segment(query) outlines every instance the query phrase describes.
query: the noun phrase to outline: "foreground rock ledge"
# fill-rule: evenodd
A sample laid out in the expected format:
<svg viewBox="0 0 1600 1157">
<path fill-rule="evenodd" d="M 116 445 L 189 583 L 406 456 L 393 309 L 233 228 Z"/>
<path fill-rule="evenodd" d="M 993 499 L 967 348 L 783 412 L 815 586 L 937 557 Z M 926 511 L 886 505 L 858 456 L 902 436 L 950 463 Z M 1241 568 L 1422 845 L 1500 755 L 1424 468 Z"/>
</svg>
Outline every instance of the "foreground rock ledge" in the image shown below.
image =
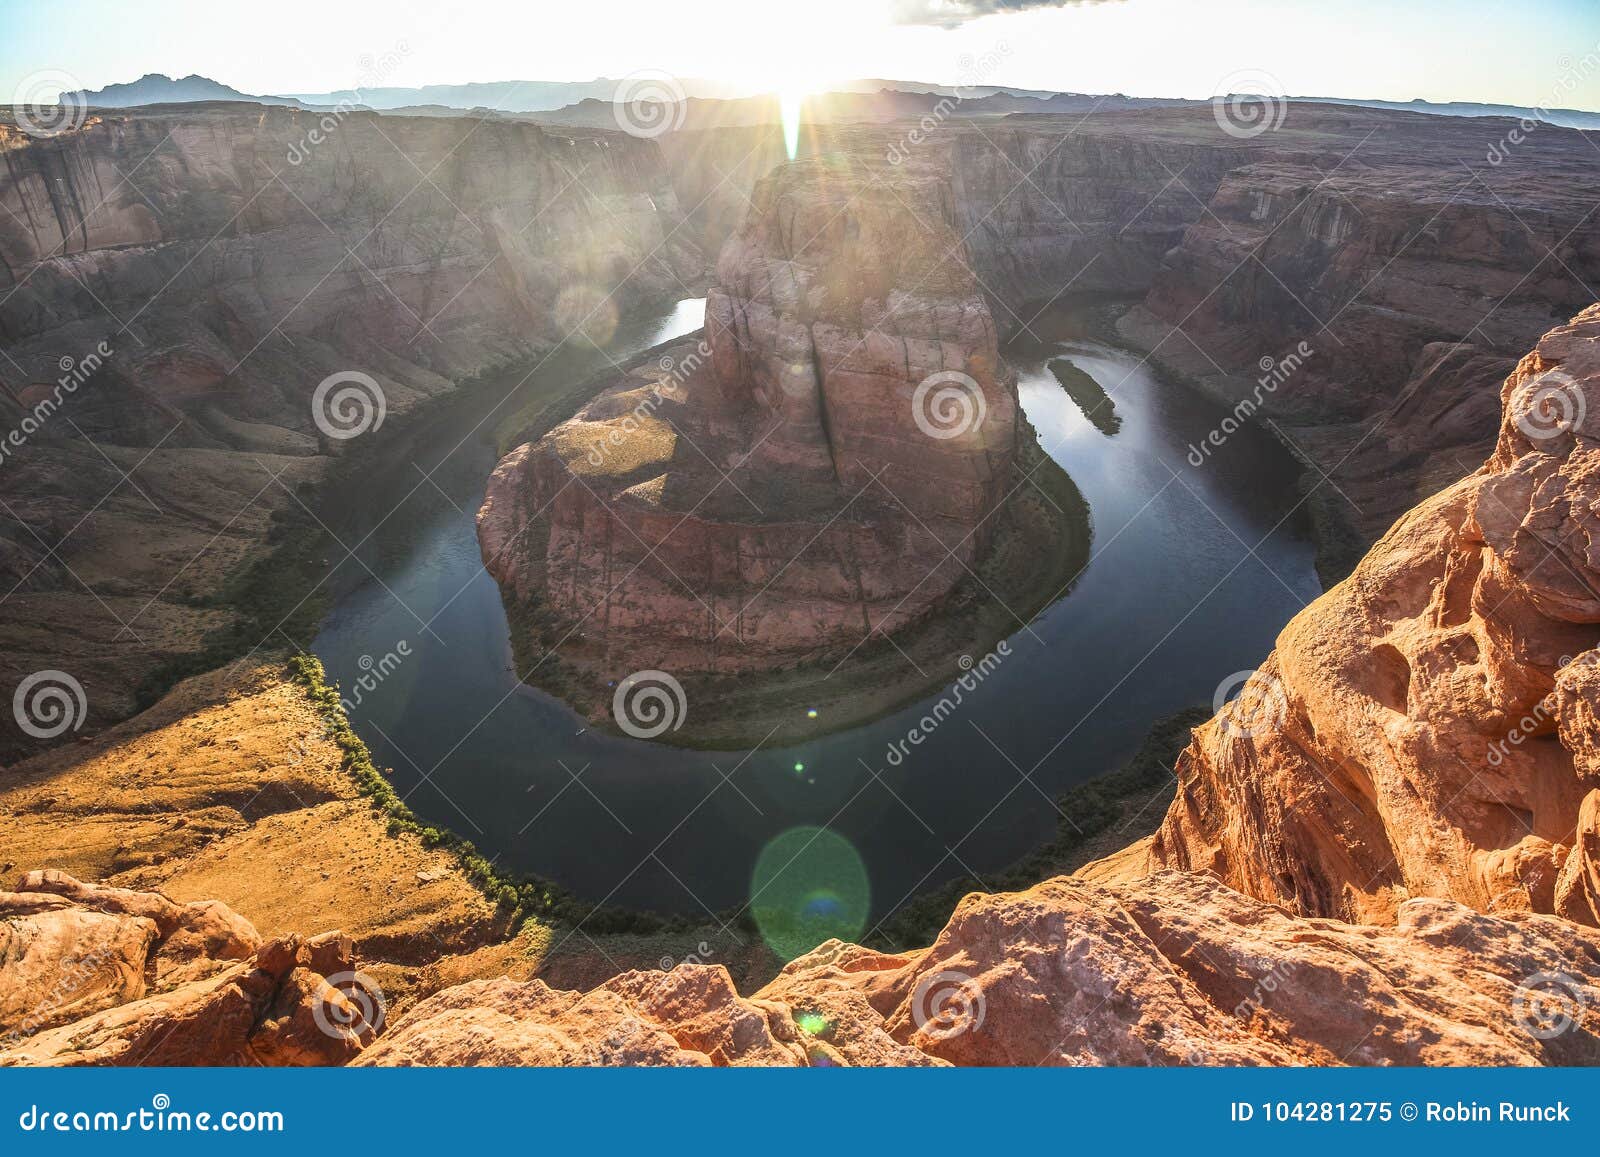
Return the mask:
<svg viewBox="0 0 1600 1157">
<path fill-rule="evenodd" d="M 162 896 L 80 883 L 57 872 L 32 873 L 0 901 L 0 1064 L 673 1065 L 1234 1065 L 1327 1064 L 1527 1065 L 1600 1063 L 1600 1021 L 1585 1013 L 1600 997 L 1600 933 L 1548 915 L 1489 916 L 1448 900 L 1407 900 L 1393 929 L 1295 917 L 1204 876 L 1167 871 L 1121 887 L 1057 878 L 1022 893 L 968 896 L 930 949 L 894 956 L 832 940 L 791 963 L 762 991 L 742 997 L 720 964 L 622 973 L 586 994 L 504 977 L 472 980 L 423 999 L 385 1028 L 368 993 L 356 987 L 350 940 L 339 935 L 260 942 L 246 923 L 219 904 L 178 905 Z"/>
<path fill-rule="evenodd" d="M 1528 982 L 1542 976 L 1565 976 L 1573 1003 L 1600 996 L 1600 934 L 1552 917 L 1483 915 L 1451 901 L 1415 900 L 1403 905 L 1397 927 L 1383 930 L 1294 917 L 1204 877 L 1167 871 L 1125 887 L 1102 887 L 1062 878 L 1016 894 L 966 897 L 932 948 L 898 957 L 832 941 L 792 963 L 753 997 L 739 997 L 721 966 L 682 965 L 670 972 L 626 972 L 587 994 L 554 991 L 539 981 L 481 980 L 449 989 L 417 1005 L 356 1064 L 978 1065 L 1575 1064 L 1600 1062 L 1600 1023 L 1579 1023 L 1545 1039 L 1527 1027 Z"/>
</svg>

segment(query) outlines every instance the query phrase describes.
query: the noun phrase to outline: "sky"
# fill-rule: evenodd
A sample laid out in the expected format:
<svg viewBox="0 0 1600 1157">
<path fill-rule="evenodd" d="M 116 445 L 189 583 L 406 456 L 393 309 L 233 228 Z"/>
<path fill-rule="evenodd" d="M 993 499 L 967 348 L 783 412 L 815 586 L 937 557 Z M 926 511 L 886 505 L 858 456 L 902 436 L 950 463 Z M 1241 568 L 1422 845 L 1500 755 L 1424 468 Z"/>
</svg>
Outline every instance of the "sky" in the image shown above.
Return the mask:
<svg viewBox="0 0 1600 1157">
<path fill-rule="evenodd" d="M 465 0 L 275 0 L 270 4 L 215 0 L 0 0 L 0 101 L 49 73 L 68 87 L 97 88 L 155 71 L 177 76 L 198 72 L 249 93 L 321 92 L 381 84 L 400 86 L 516 79 L 581 80 L 650 70 L 790 91 L 817 88 L 841 77 L 875 77 L 1131 95 L 1203 98 L 1228 89 L 1230 76 L 1265 74 L 1285 94 L 1397 100 L 1462 100 L 1600 111 L 1600 0 L 1082 0 L 1065 4 L 1025 0 Z"/>
</svg>

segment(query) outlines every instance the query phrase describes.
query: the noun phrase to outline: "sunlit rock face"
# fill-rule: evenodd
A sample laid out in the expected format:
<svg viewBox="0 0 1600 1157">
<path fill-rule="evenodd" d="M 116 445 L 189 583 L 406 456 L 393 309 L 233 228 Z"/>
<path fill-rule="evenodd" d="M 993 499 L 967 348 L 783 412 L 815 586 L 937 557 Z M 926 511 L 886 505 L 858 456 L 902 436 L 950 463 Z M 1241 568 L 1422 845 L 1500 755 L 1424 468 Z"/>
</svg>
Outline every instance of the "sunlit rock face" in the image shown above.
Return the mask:
<svg viewBox="0 0 1600 1157">
<path fill-rule="evenodd" d="M 1125 858 L 1123 870 L 1139 874 L 1153 864 L 1209 871 L 1244 892 L 1308 915 L 1388 923 L 1409 897 L 1446 897 L 1477 910 L 1555 913 L 1590 926 L 1600 922 L 1600 655 L 1600 561 L 1595 552 L 1600 491 L 1600 312 L 1598 305 L 1546 335 L 1505 381 L 1499 444 L 1483 467 L 1402 517 L 1346 580 L 1292 619 L 1242 700 L 1199 729 L 1178 767 L 1179 794 L 1151 846 Z"/>
<path fill-rule="evenodd" d="M 707 306 L 705 339 L 657 352 L 604 390 L 573 419 L 508 456 L 495 471 L 478 521 L 484 558 L 509 597 L 549 616 L 566 658 L 618 649 L 637 667 L 726 672 L 846 652 L 876 632 L 893 632 L 935 608 L 982 552 L 993 530 L 991 516 L 1010 482 L 1017 435 L 1016 383 L 998 355 L 994 322 L 968 267 L 947 184 L 940 177 L 836 160 L 788 164 L 756 186 L 748 218 L 723 251 Z"/>
</svg>

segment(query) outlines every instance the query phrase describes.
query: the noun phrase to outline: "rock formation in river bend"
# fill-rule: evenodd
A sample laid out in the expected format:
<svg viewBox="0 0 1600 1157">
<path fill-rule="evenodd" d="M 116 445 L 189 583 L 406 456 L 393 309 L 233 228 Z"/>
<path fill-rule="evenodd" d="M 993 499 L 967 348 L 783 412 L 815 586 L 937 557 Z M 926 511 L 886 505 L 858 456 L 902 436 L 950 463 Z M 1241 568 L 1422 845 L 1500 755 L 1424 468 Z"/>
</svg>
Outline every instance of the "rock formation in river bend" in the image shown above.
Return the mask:
<svg viewBox="0 0 1600 1157">
<path fill-rule="evenodd" d="M 756 187 L 746 223 L 723 250 L 707 307 L 706 343 L 684 343 L 607 387 L 574 418 L 503 460 L 491 480 L 478 524 L 485 561 L 512 600 L 541 604 L 564 658 L 607 662 L 625 654 L 623 670 L 732 671 L 846 651 L 875 632 L 892 632 L 938 605 L 983 550 L 1011 472 L 1017 437 L 1016 382 L 998 355 L 994 322 L 967 265 L 947 183 L 931 172 L 905 172 L 887 182 L 849 162 L 805 161 L 785 166 Z"/>
<path fill-rule="evenodd" d="M 1587 925 L 1600 922 L 1600 554 L 1600 305 L 1547 334 L 1505 382 L 1499 442 L 1486 465 L 1403 516 L 1347 579 L 1292 619 L 1243 699 L 1199 730 L 1179 765 L 1179 795 L 1150 847 L 1129 853 L 1118 870 L 1137 876 L 1154 864 L 1212 872 L 1237 889 L 1305 915 L 1392 923 L 1408 897 L 1445 897 L 1483 912 L 1550 912 Z"/>
</svg>

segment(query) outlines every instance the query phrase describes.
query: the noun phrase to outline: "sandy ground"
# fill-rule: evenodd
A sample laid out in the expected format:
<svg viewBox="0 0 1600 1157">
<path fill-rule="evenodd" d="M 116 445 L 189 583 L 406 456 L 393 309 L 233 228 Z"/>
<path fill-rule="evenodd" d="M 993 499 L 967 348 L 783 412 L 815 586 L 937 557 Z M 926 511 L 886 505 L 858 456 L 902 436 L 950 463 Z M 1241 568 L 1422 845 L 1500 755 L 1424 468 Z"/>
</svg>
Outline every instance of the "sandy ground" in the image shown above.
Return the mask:
<svg viewBox="0 0 1600 1157">
<path fill-rule="evenodd" d="M 497 938 L 500 929 L 492 908 L 457 871 L 453 856 L 424 849 L 414 835 L 388 836 L 385 822 L 356 791 L 301 687 L 290 682 L 280 660 L 267 660 L 227 677 L 225 669 L 185 681 L 149 710 L 87 742 L 69 744 L 0 773 L 0 843 L 7 877 L 37 867 L 57 867 L 82 877 L 159 890 L 179 900 L 220 899 L 252 921 L 263 934 L 341 929 L 355 938 L 365 958 L 418 962 Z"/>
</svg>

